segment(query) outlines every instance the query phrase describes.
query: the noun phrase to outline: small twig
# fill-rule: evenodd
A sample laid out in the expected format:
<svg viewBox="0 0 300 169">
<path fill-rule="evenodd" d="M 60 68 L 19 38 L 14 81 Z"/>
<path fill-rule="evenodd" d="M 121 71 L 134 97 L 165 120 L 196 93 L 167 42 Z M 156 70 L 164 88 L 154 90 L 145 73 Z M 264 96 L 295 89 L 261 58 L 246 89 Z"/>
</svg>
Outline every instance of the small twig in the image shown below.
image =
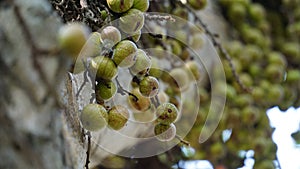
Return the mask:
<svg viewBox="0 0 300 169">
<path fill-rule="evenodd" d="M 216 47 L 229 63 L 229 65 L 231 69 L 233 75 L 238 84 L 242 89 L 242 90 L 246 92 L 251 93 L 251 89 L 245 86 L 239 77 L 239 76 L 233 63 L 231 57 L 222 45 L 218 42 L 216 38 L 216 34 L 211 32 L 208 28 L 207 26 L 202 20 L 191 7 L 185 4 L 184 4 L 180 1 L 176 1 L 178 4 L 184 8 L 185 8 L 194 15 L 195 19 L 195 21 L 198 21 L 199 23 L 203 28 L 205 32 L 211 40 L 214 46 Z"/>
<path fill-rule="evenodd" d="M 178 135 L 174 136 L 183 144 L 187 146 L 190 146 L 190 143 L 188 141 L 184 140 Z"/>
<path fill-rule="evenodd" d="M 275 160 L 277 161 L 277 165 L 278 169 L 282 169 L 277 155 L 276 154 Z"/>
<path fill-rule="evenodd" d="M 124 89 L 118 80 L 118 77 L 116 77 L 116 80 L 118 88 L 117 92 L 121 94 L 121 95 L 125 95 L 125 93 L 129 95 L 134 97 L 136 102 L 137 100 L 138 102 L 138 100 L 137 96 L 136 96 L 130 92 Z"/>
<path fill-rule="evenodd" d="M 88 79 L 91 75 L 88 68 L 88 64 L 87 66 L 88 63 L 83 60 L 82 61 L 85 68 L 84 74 L 83 75 L 84 79 L 83 82 L 78 90 L 76 94 L 76 97 L 78 97 L 81 91 L 85 85 L 88 81 Z"/>
<path fill-rule="evenodd" d="M 152 103 L 153 103 L 156 108 L 160 105 L 160 102 L 157 95 L 154 97 L 153 97 L 150 99 Z"/>
<path fill-rule="evenodd" d="M 145 19 L 152 20 L 167 21 L 175 22 L 176 21 L 172 16 L 168 15 L 167 16 L 152 14 L 154 15 L 151 15 L 147 13 L 144 14 L 145 18 Z"/>
<path fill-rule="evenodd" d="M 86 133 L 86 134 L 88 138 L 88 147 L 86 153 L 87 157 L 86 158 L 85 168 L 88 169 L 89 169 L 89 166 L 88 166 L 90 162 L 90 156 L 91 142 L 91 135 L 89 131 Z"/>
</svg>

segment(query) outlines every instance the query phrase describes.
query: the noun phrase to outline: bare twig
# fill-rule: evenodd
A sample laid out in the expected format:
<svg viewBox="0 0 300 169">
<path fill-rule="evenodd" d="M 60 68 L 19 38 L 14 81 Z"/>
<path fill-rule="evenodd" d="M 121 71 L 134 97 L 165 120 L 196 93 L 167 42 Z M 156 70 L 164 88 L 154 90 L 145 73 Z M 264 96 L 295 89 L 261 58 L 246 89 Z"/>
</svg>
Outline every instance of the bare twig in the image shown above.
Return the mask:
<svg viewBox="0 0 300 169">
<path fill-rule="evenodd" d="M 88 169 L 89 169 L 90 157 L 91 142 L 91 135 L 89 131 L 86 133 L 86 134 L 88 138 L 88 147 L 86 153 L 87 157 L 86 158 L 85 168 Z"/>
<path fill-rule="evenodd" d="M 187 146 L 190 146 L 190 143 L 188 141 L 184 140 L 178 135 L 175 136 L 180 142 L 181 143 Z"/>
<path fill-rule="evenodd" d="M 167 21 L 175 22 L 176 21 L 172 16 L 168 15 L 164 16 L 162 15 L 158 15 L 154 14 L 152 15 L 145 13 L 144 15 L 146 19 L 151 20 Z"/>
<path fill-rule="evenodd" d="M 211 40 L 213 44 L 225 58 L 229 63 L 229 65 L 231 69 L 233 75 L 238 84 L 242 89 L 242 90 L 246 92 L 251 93 L 251 89 L 245 86 L 241 80 L 238 74 L 232 61 L 231 57 L 226 50 L 221 44 L 221 43 L 217 41 L 216 36 L 217 38 L 217 35 L 209 30 L 207 26 L 202 20 L 191 7 L 185 4 L 184 5 L 180 0 L 176 1 L 181 7 L 185 8 L 190 12 L 192 13 L 195 18 L 195 22 L 196 20 L 203 28 L 206 34 Z"/>
<path fill-rule="evenodd" d="M 116 91 L 122 95 L 125 95 L 125 93 L 129 95 L 134 97 L 135 101 L 139 101 L 138 100 L 137 96 L 136 96 L 122 87 L 122 86 L 118 80 L 118 77 L 116 77 L 117 87 L 118 85 L 118 91 Z"/>
</svg>

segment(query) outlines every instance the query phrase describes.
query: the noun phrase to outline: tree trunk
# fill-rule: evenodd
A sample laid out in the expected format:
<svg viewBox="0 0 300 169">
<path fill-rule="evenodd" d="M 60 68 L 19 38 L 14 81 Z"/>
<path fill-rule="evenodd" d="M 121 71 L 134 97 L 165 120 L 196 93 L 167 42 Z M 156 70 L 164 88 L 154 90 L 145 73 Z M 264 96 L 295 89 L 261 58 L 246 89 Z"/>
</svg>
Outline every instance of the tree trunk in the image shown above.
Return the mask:
<svg viewBox="0 0 300 169">
<path fill-rule="evenodd" d="M 62 24 L 57 16 L 53 11 L 48 1 L 44 0 L 2 0 L 0 3 L 0 74 L 1 78 L 0 83 L 0 158 L 0 168 L 29 169 L 79 168 L 83 168 L 85 163 L 85 151 L 84 140 L 81 139 L 80 126 L 76 114 L 71 111 L 76 111 L 67 96 L 64 100 L 60 98 L 59 86 L 69 84 L 64 82 L 64 76 L 69 63 L 62 54 L 56 51 L 56 38 L 59 26 Z M 65 122 L 73 119 L 77 119 L 69 123 Z"/>
</svg>

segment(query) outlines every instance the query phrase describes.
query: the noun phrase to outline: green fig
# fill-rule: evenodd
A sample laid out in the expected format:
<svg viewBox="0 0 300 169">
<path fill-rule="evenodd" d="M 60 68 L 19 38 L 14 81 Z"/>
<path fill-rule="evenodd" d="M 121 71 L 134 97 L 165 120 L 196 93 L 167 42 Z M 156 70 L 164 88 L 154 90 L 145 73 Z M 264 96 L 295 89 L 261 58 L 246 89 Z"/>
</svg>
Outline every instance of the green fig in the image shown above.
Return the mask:
<svg viewBox="0 0 300 169">
<path fill-rule="evenodd" d="M 122 13 L 128 11 L 133 5 L 134 0 L 106 0 L 108 7 L 114 12 L 118 13 Z"/>
<path fill-rule="evenodd" d="M 120 42 L 116 45 L 116 46 L 113 52 L 113 56 L 112 60 L 120 67 L 122 67 L 127 68 L 132 66 L 135 62 L 136 54 L 137 50 L 137 46 L 132 42 L 128 40 L 124 40 Z"/>
<path fill-rule="evenodd" d="M 84 128 L 90 131 L 95 131 L 99 130 L 107 125 L 108 117 L 108 115 L 106 109 L 102 106 L 98 104 L 87 104 L 83 109 L 80 118 L 82 124 Z"/>
</svg>

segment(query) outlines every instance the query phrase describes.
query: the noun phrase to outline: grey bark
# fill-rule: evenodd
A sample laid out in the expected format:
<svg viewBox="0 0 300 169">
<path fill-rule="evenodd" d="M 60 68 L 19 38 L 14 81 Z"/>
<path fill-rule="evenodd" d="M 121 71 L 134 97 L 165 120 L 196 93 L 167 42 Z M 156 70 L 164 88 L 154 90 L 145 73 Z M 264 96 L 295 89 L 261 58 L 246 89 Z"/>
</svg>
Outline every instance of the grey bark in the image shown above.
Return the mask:
<svg viewBox="0 0 300 169">
<path fill-rule="evenodd" d="M 7 169 L 33 169 L 83 168 L 85 161 L 85 153 L 84 142 L 80 137 L 80 130 L 79 122 L 65 123 L 75 116 L 66 114 L 73 114 L 75 110 L 67 107 L 69 99 L 62 100 L 59 96 L 60 95 L 59 86 L 64 85 L 64 75 L 69 63 L 62 54 L 55 52 L 57 31 L 62 24 L 58 17 L 53 11 L 50 4 L 45 0 L 9 0 L 0 2 L 0 81 L 0 168 Z"/>
</svg>

